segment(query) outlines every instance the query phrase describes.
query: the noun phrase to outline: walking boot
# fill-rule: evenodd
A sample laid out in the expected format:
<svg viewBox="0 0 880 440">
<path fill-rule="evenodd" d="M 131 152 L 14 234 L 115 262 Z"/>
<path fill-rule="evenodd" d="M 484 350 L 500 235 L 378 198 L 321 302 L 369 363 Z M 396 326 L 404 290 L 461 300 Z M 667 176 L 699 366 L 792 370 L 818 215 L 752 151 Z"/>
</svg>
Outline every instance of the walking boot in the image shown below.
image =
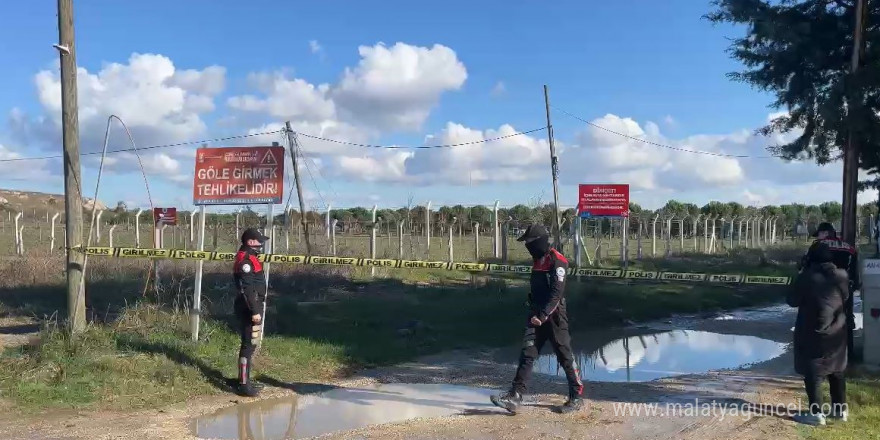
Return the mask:
<svg viewBox="0 0 880 440">
<path fill-rule="evenodd" d="M 490 399 L 494 405 L 505 409 L 515 415 L 517 410 L 522 403 L 522 394 L 514 390 L 509 391 L 501 394 L 491 396 Z"/>
<path fill-rule="evenodd" d="M 252 382 L 250 376 L 250 366 L 247 358 L 241 357 L 239 360 L 239 373 L 238 382 L 236 386 L 236 393 L 241 396 L 248 397 L 256 397 L 259 393 L 262 387 Z"/>
<path fill-rule="evenodd" d="M 571 413 L 579 410 L 583 408 L 584 404 L 581 394 L 574 391 L 569 392 L 568 400 L 564 404 L 559 407 L 559 413 L 564 414 Z"/>
</svg>

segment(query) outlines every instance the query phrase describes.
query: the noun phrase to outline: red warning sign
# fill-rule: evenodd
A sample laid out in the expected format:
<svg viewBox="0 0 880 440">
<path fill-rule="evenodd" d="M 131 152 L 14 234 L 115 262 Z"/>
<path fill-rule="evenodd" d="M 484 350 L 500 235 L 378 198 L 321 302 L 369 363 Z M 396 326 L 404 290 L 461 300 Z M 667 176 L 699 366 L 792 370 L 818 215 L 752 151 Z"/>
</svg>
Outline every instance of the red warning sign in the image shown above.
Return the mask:
<svg viewBox="0 0 880 440">
<path fill-rule="evenodd" d="M 199 148 L 196 153 L 193 198 L 195 205 L 275 204 L 282 204 L 284 176 L 284 147 L 278 146 L 262 147 Z"/>
<path fill-rule="evenodd" d="M 578 209 L 580 217 L 628 217 L 629 213 L 629 184 L 581 184 L 579 187 L 579 198 Z"/>
<path fill-rule="evenodd" d="M 177 213 L 176 208 L 154 208 L 153 212 L 154 216 L 155 225 L 158 226 L 166 225 L 173 226 L 177 225 Z"/>
</svg>

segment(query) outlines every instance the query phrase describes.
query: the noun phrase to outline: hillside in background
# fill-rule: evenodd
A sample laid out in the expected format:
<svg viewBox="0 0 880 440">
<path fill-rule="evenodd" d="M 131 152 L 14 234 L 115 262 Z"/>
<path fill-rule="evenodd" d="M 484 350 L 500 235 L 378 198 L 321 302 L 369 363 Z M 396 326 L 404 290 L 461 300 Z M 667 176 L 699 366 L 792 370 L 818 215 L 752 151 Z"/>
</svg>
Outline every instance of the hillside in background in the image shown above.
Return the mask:
<svg viewBox="0 0 880 440">
<path fill-rule="evenodd" d="M 64 196 L 57 194 L 49 194 L 36 192 L 9 190 L 0 190 L 0 207 L 5 211 L 12 213 L 22 212 L 24 218 L 30 219 L 31 218 L 44 219 L 48 216 L 50 217 L 56 213 L 60 213 L 63 218 L 64 204 Z M 91 199 L 83 197 L 83 207 L 88 210 L 92 209 L 93 203 Z M 98 201 L 97 208 L 102 210 L 107 209 L 106 205 Z"/>
</svg>

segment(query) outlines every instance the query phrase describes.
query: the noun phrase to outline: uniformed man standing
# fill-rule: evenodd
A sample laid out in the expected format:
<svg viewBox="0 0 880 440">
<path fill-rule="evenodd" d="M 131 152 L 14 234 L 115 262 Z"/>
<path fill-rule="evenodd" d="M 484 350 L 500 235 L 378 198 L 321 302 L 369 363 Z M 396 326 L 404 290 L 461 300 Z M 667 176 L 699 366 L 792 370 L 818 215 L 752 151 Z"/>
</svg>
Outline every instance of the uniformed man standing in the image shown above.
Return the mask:
<svg viewBox="0 0 880 440">
<path fill-rule="evenodd" d="M 514 413 L 521 404 L 526 385 L 532 371 L 533 363 L 537 359 L 544 344 L 549 340 L 554 350 L 558 361 L 565 372 L 569 386 L 569 398 L 559 410 L 564 413 L 570 412 L 580 409 L 583 405 L 582 397 L 583 387 L 572 351 L 564 291 L 568 265 L 567 259 L 558 251 L 550 247 L 548 231 L 543 225 L 530 225 L 518 241 L 524 242 L 534 261 L 531 274 L 529 299 L 530 309 L 517 370 L 511 388 L 508 392 L 490 397 L 493 404 Z"/>
<path fill-rule="evenodd" d="M 257 396 L 262 386 L 251 382 L 252 359 L 255 349 L 255 341 L 259 340 L 263 319 L 263 307 L 266 291 L 266 280 L 262 264 L 259 260 L 259 253 L 268 238 L 255 229 L 248 229 L 243 232 L 241 239 L 241 246 L 235 256 L 233 271 L 237 293 L 234 303 L 235 315 L 240 327 L 241 343 L 238 358 L 238 376 L 237 391 L 240 395 L 252 397 Z"/>
<path fill-rule="evenodd" d="M 813 235 L 816 239 L 802 259 L 801 267 L 804 268 L 811 264 L 810 258 L 811 252 L 820 243 L 827 244 L 833 255 L 833 261 L 836 267 L 846 270 L 849 277 L 849 295 L 845 304 L 845 313 L 848 326 L 847 338 L 848 358 L 851 362 L 855 356 L 854 343 L 854 331 L 855 327 L 854 308 L 854 292 L 861 290 L 861 281 L 860 277 L 858 251 L 856 247 L 838 238 L 836 231 L 831 223 L 825 222 L 819 224 L 816 231 Z"/>
</svg>

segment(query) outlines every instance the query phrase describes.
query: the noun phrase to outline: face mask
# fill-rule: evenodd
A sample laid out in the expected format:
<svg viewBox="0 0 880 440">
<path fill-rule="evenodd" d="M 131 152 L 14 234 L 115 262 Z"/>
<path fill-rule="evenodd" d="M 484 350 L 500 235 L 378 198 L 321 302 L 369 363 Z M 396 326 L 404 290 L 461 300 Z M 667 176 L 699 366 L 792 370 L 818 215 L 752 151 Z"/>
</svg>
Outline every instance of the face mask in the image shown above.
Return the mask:
<svg viewBox="0 0 880 440">
<path fill-rule="evenodd" d="M 549 252 L 550 248 L 549 241 L 549 237 L 542 237 L 530 242 L 525 245 L 527 249 L 531 255 L 534 259 L 538 259 L 543 257 Z"/>
</svg>

